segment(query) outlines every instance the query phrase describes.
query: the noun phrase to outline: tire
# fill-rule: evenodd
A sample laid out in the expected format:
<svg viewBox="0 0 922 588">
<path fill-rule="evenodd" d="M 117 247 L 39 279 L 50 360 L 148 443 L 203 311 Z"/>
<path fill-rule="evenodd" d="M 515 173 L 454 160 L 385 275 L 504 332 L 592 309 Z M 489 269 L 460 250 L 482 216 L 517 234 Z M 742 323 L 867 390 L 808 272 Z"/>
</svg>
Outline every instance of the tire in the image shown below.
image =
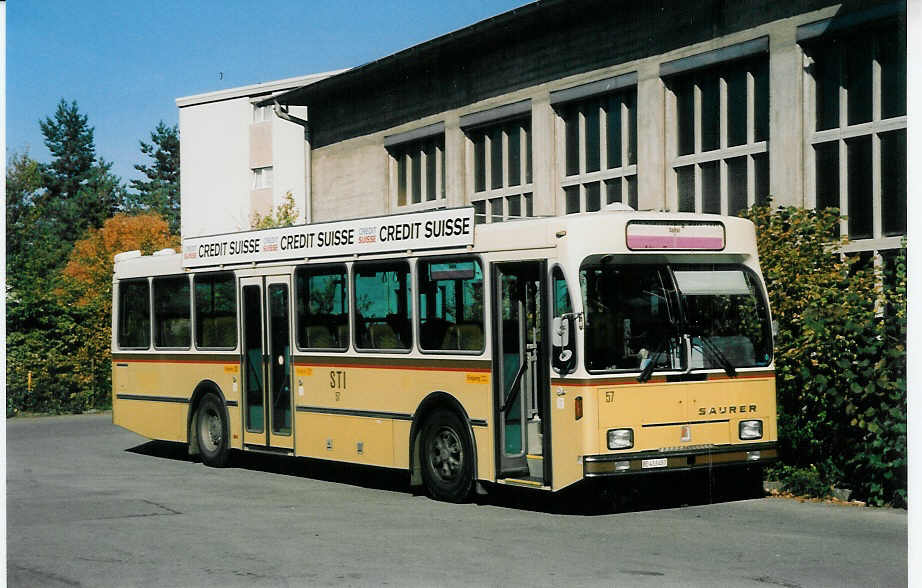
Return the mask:
<svg viewBox="0 0 922 588">
<path fill-rule="evenodd" d="M 208 393 L 202 399 L 197 409 L 195 424 L 198 444 L 203 463 L 211 467 L 223 467 L 227 464 L 229 459 L 228 426 L 226 413 L 222 404 L 217 396 L 212 393 Z"/>
<path fill-rule="evenodd" d="M 466 501 L 473 486 L 473 472 L 474 456 L 469 430 L 455 413 L 440 408 L 432 413 L 425 421 L 421 434 L 421 451 L 422 473 L 424 483 L 431 497 L 437 500 L 458 503 Z"/>
</svg>

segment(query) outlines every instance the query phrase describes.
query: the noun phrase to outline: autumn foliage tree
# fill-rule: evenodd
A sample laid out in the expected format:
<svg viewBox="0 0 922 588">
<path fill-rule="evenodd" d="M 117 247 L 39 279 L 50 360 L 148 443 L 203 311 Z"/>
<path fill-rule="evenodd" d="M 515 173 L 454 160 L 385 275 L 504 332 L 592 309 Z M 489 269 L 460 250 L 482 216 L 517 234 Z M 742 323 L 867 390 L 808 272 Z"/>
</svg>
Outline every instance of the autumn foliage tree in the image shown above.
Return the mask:
<svg viewBox="0 0 922 588">
<path fill-rule="evenodd" d="M 110 400 L 111 384 L 110 325 L 114 254 L 136 249 L 148 254 L 161 248 L 178 246 L 178 237 L 170 233 L 166 221 L 153 213 L 134 216 L 119 214 L 105 221 L 100 229 L 91 229 L 85 237 L 74 244 L 65 267 L 50 280 L 57 285 L 55 290 L 40 300 L 32 300 L 28 308 L 35 328 L 26 332 L 10 332 L 8 364 L 8 415 L 22 410 L 40 412 L 76 412 L 107 405 Z"/>
<path fill-rule="evenodd" d="M 61 294 L 66 303 L 76 308 L 84 319 L 77 327 L 80 344 L 75 354 L 75 378 L 80 391 L 77 401 L 85 407 L 93 406 L 110 400 L 111 374 L 110 335 L 113 261 L 116 253 L 139 249 L 144 255 L 168 247 L 178 247 L 178 237 L 170 233 L 168 223 L 155 212 L 133 216 L 120 214 L 106 220 L 100 229 L 91 230 L 85 238 L 76 242 L 62 273 Z"/>
</svg>

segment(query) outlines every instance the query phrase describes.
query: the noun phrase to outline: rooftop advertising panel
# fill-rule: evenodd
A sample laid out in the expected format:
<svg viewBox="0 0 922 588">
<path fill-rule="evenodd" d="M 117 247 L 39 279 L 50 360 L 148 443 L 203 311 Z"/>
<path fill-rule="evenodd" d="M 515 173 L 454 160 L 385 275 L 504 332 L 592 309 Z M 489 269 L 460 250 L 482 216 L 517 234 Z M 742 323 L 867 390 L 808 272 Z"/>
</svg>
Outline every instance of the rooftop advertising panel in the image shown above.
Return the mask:
<svg viewBox="0 0 922 588">
<path fill-rule="evenodd" d="M 258 262 L 351 255 L 356 255 L 424 249 L 462 247 L 473 244 L 474 222 L 474 208 L 461 208 L 322 223 L 183 239 L 183 267 L 188 268 Z"/>
</svg>

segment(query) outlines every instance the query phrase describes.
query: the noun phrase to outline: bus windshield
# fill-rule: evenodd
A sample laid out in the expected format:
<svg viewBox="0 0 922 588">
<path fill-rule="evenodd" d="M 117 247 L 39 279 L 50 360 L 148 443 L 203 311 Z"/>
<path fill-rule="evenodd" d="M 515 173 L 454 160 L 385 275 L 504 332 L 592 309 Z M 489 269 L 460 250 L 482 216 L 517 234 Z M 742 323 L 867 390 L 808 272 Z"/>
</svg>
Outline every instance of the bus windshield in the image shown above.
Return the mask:
<svg viewBox="0 0 922 588">
<path fill-rule="evenodd" d="M 608 264 L 604 257 L 593 264 L 591 257 L 580 269 L 580 282 L 585 313 L 585 360 L 588 371 L 686 370 L 721 368 L 731 373 L 737 367 L 767 366 L 771 359 L 771 335 L 767 309 L 756 275 L 739 265 Z"/>
</svg>

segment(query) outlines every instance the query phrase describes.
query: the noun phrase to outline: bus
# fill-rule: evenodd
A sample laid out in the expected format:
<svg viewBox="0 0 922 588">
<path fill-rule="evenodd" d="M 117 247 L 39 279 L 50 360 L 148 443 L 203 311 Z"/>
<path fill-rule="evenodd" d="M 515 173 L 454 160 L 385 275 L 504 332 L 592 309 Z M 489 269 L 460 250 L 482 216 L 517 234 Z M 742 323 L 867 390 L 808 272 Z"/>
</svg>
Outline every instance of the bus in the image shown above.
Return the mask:
<svg viewBox="0 0 922 588">
<path fill-rule="evenodd" d="M 637 212 L 617 205 L 599 212 L 498 223 L 478 223 L 472 206 L 183 239 L 182 251 L 127 252 L 116 255 L 113 282 L 112 351 L 113 423 L 150 439 L 185 443 L 208 466 L 225 466 L 232 451 L 271 453 L 404 470 L 435 499 L 458 502 L 491 482 L 555 492 L 585 480 L 721 468 L 730 476 L 746 476 L 778 458 L 775 386 L 770 309 L 759 267 L 754 224 L 742 218 L 685 213 Z"/>
</svg>

